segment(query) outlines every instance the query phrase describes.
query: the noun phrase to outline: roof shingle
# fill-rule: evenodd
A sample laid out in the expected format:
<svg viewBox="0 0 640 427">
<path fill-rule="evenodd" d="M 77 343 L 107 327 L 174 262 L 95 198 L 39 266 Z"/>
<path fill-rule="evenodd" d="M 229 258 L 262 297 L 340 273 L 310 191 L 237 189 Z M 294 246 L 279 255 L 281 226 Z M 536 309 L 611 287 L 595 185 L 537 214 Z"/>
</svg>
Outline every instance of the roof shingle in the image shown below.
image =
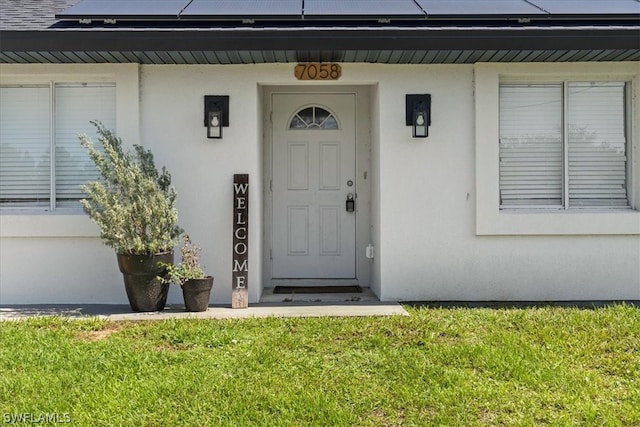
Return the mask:
<svg viewBox="0 0 640 427">
<path fill-rule="evenodd" d="M 41 30 L 47 28 L 57 22 L 55 15 L 72 6 L 77 0 L 0 0 L 0 30 Z"/>
</svg>

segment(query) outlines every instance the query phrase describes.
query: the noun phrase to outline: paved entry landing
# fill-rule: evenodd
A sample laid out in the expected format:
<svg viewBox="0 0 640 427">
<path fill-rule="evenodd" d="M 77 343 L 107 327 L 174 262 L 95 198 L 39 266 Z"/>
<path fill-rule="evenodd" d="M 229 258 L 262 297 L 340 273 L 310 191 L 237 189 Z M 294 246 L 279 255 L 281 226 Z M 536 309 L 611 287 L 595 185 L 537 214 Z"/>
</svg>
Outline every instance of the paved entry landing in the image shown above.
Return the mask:
<svg viewBox="0 0 640 427">
<path fill-rule="evenodd" d="M 274 288 L 265 288 L 259 303 L 280 303 L 284 304 L 293 303 L 349 303 L 372 304 L 374 303 L 381 304 L 377 296 L 367 287 L 359 288 L 361 291 L 351 292 L 338 292 L 334 293 L 324 292 L 312 293 L 307 290 L 299 291 L 293 286 L 291 291 L 286 293 L 278 293 L 274 292 Z M 311 290 L 313 287 L 309 287 Z"/>
</svg>

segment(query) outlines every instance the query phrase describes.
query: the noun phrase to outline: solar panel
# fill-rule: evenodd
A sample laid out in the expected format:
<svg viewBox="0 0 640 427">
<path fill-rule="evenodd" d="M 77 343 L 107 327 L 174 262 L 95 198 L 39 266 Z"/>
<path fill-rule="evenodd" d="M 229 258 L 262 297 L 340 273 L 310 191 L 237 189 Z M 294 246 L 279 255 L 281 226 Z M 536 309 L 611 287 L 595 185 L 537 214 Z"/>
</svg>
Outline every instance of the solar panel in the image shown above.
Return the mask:
<svg viewBox="0 0 640 427">
<path fill-rule="evenodd" d="M 188 4 L 189 0 L 82 0 L 75 5 L 56 15 L 57 18 L 64 19 L 176 19 L 183 8 Z"/>
<path fill-rule="evenodd" d="M 636 0 L 364 0 L 180 0 L 80 0 L 77 4 L 55 15 L 59 19 L 166 20 L 216 20 L 235 19 L 294 20 L 303 19 L 338 20 L 389 19 L 422 19 L 427 18 L 466 19 L 477 18 L 548 17 L 587 16 L 613 18 L 636 18 L 640 13 L 640 2 Z"/>
<path fill-rule="evenodd" d="M 419 5 L 425 10 L 428 16 L 464 17 L 479 16 L 483 17 L 490 16 L 524 16 L 547 15 L 545 12 L 523 0 L 420 0 L 416 0 Z"/>
<path fill-rule="evenodd" d="M 302 15 L 302 0 L 193 0 L 179 17 L 186 19 L 236 19 L 240 18 L 253 19 L 264 17 L 269 19 L 280 18 L 293 18 L 300 19 Z"/>
<path fill-rule="evenodd" d="M 424 12 L 417 6 L 413 0 L 304 0 L 304 16 L 309 18 L 354 19 L 370 19 L 374 17 L 382 19 L 421 19 L 425 18 Z"/>
<path fill-rule="evenodd" d="M 627 14 L 640 14 L 640 3 L 636 0 L 543 0 L 529 0 L 534 4 L 554 15 L 569 15 L 592 14 L 596 15 Z"/>
</svg>

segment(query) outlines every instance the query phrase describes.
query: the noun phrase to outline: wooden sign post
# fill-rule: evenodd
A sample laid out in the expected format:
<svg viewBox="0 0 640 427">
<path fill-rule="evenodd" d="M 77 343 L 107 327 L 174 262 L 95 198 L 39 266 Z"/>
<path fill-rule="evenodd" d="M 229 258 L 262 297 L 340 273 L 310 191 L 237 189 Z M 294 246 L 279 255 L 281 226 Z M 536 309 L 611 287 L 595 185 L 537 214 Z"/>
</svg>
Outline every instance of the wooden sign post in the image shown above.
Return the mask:
<svg viewBox="0 0 640 427">
<path fill-rule="evenodd" d="M 232 293 L 232 308 L 248 308 L 248 224 L 249 202 L 249 174 L 234 174 L 233 191 L 233 240 Z"/>
</svg>

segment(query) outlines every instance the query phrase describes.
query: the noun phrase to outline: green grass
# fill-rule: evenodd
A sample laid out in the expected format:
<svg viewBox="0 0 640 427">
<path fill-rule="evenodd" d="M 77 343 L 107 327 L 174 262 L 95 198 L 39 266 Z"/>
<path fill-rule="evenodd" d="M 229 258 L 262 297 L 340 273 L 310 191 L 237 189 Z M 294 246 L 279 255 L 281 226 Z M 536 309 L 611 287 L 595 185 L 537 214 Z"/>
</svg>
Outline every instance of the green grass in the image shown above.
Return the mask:
<svg viewBox="0 0 640 427">
<path fill-rule="evenodd" d="M 68 414 L 72 425 L 157 426 L 164 425 L 371 426 L 416 425 L 640 425 L 640 309 L 624 305 L 598 309 L 552 308 L 508 309 L 410 309 L 411 317 L 209 320 L 173 320 L 157 322 L 110 322 L 94 319 L 82 321 L 59 318 L 41 318 L 0 323 L 0 417 L 9 414 Z"/>
</svg>

